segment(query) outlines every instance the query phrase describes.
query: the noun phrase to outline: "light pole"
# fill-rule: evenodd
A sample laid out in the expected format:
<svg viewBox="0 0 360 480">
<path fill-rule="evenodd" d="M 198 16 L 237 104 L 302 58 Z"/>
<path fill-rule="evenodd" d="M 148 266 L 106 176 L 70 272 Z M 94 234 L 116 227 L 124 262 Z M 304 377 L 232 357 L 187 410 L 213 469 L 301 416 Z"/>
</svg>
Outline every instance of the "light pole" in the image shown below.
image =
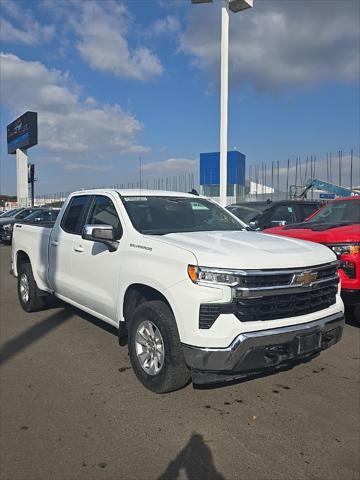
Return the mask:
<svg viewBox="0 0 360 480">
<path fill-rule="evenodd" d="M 253 6 L 253 0 L 222 0 L 221 19 L 221 67 L 220 120 L 220 204 L 226 207 L 227 199 L 227 154 L 228 122 L 228 74 L 229 40 L 229 10 L 236 13 Z M 192 4 L 208 3 L 212 3 L 213 0 L 191 0 Z"/>
</svg>

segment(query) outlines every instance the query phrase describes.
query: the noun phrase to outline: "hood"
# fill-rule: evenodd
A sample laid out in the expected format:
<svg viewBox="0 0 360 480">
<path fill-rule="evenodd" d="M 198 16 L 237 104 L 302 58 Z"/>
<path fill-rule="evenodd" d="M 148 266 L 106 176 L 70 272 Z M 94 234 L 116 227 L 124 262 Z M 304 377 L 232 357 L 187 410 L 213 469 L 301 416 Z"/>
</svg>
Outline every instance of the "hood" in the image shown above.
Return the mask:
<svg viewBox="0 0 360 480">
<path fill-rule="evenodd" d="M 297 229 L 296 226 L 293 228 L 275 227 L 277 228 L 268 229 L 263 232 L 267 233 L 296 238 L 314 242 L 334 244 L 338 243 L 359 242 L 360 240 L 360 225 L 356 224 L 341 226 L 320 231 L 309 229 L 311 228 L 304 228 L 306 224 L 302 224 L 302 228 Z"/>
<path fill-rule="evenodd" d="M 329 249 L 323 246 L 290 238 L 285 238 L 256 232 L 240 231 L 228 231 L 224 232 L 205 232 L 175 233 L 155 237 L 158 241 L 179 247 L 192 252 L 196 257 L 199 265 L 211 267 L 245 269 L 269 269 L 303 267 L 318 265 L 336 260 L 334 253 Z"/>
</svg>

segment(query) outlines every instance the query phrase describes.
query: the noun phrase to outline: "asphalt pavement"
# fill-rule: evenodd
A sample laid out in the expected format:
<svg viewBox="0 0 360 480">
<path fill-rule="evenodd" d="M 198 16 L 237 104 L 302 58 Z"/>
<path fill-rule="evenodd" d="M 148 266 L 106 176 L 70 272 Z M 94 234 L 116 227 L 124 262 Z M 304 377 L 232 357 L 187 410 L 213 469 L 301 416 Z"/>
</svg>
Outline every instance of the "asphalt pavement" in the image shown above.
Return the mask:
<svg viewBox="0 0 360 480">
<path fill-rule="evenodd" d="M 300 365 L 290 370 L 249 381 L 210 389 L 195 389 L 190 385 L 180 391 L 164 395 L 156 395 L 144 389 L 131 370 L 126 347 L 119 347 L 115 329 L 74 308 L 60 304 L 55 308 L 31 314 L 23 312 L 17 300 L 16 280 L 8 274 L 10 262 L 10 247 L 0 245 L 1 331 L 1 375 L 0 380 L 1 480 L 71 480 L 75 479 L 150 480 L 306 480 L 359 480 L 360 422 L 359 368 L 360 364 L 360 329 L 353 325 L 346 325 L 342 341 L 309 363 Z"/>
</svg>

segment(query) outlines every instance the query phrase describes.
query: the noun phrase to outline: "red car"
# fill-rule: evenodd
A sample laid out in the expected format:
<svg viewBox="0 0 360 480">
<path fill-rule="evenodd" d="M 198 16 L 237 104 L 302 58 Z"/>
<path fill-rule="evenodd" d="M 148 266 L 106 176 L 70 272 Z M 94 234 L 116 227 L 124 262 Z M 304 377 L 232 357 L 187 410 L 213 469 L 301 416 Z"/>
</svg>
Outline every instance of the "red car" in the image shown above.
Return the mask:
<svg viewBox="0 0 360 480">
<path fill-rule="evenodd" d="M 348 305 L 360 305 L 360 196 L 339 198 L 327 204 L 315 213 L 304 222 L 285 226 L 266 229 L 264 232 L 279 235 L 288 236 L 324 244 L 333 250 L 340 262 L 340 267 L 339 272 L 341 280 L 342 295 L 344 303 Z"/>
</svg>

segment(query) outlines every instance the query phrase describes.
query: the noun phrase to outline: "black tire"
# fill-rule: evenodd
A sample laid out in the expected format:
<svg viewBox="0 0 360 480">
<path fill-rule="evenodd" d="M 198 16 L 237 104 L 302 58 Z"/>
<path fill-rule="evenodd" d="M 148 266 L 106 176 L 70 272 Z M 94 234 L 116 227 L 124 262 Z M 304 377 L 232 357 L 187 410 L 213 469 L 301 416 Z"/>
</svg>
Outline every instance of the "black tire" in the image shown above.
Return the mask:
<svg viewBox="0 0 360 480">
<path fill-rule="evenodd" d="M 128 345 L 130 358 L 133 370 L 141 383 L 148 389 L 156 393 L 165 393 L 180 389 L 189 383 L 190 379 L 190 372 L 185 362 L 177 328 L 175 319 L 169 307 L 164 302 L 155 300 L 156 301 L 148 301 L 138 306 L 133 315 L 129 327 L 129 341 Z M 135 340 L 137 329 L 143 321 L 151 321 L 159 331 L 162 337 L 164 348 L 164 360 L 160 371 L 154 375 L 149 375 L 142 367 L 137 354 Z"/>
<path fill-rule="evenodd" d="M 33 312 L 44 309 L 46 305 L 45 306 L 46 293 L 39 290 L 34 279 L 32 269 L 30 263 L 24 263 L 19 266 L 17 281 L 18 280 L 17 284 L 18 296 L 21 307 L 27 312 Z M 27 298 L 21 293 L 22 287 L 22 282 L 27 282 L 28 288 L 28 294 Z"/>
<path fill-rule="evenodd" d="M 360 327 L 360 305 L 348 305 L 345 310 L 346 322 L 351 325 L 355 326 Z"/>
</svg>

